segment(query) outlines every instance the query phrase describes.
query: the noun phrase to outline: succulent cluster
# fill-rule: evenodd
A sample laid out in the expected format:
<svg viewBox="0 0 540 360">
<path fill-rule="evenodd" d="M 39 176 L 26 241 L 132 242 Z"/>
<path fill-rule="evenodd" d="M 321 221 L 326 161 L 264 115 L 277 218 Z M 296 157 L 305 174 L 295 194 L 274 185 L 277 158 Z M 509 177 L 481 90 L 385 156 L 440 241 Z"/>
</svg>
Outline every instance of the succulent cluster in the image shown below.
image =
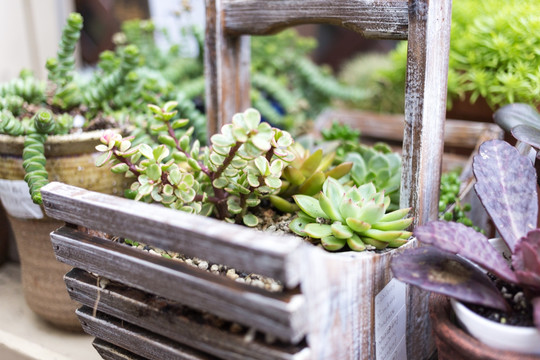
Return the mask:
<svg viewBox="0 0 540 360">
<path fill-rule="evenodd" d="M 338 251 L 346 246 L 355 251 L 364 251 L 367 244 L 379 249 L 383 249 L 387 247 L 398 247 L 404 244 L 412 233 L 404 230 L 412 223 L 413 218 L 405 218 L 411 209 L 401 209 L 386 213 L 391 199 L 385 195 L 384 191 L 378 192 L 371 182 L 358 187 L 354 186 L 346 188 L 330 176 L 323 185 L 323 189 L 317 197 L 302 195 L 295 195 L 294 200 L 301 210 L 290 225 L 291 230 L 301 236 L 306 236 L 313 239 L 319 239 L 324 248 L 331 251 Z"/>
<path fill-rule="evenodd" d="M 176 209 L 206 215 L 211 215 L 230 222 L 243 223 L 248 226 L 256 226 L 258 219 L 248 210 L 260 203 L 261 199 L 279 190 L 283 184 L 280 178 L 286 165 L 294 159 L 294 155 L 288 150 L 293 141 L 291 135 L 262 122 L 260 113 L 252 108 L 234 116 L 231 124 L 224 125 L 220 133 L 211 136 L 212 147 L 201 148 L 198 140 L 192 141 L 193 128 L 188 129 L 178 138 L 174 129 L 185 127 L 189 121 L 184 119 L 175 119 L 175 102 L 168 102 L 161 108 L 154 105 L 148 105 L 159 125 L 159 130 L 166 130 L 158 138 L 162 144 L 152 149 L 148 144 L 133 145 L 130 139 L 111 132 L 105 134 L 97 148 L 102 154 L 96 161 L 97 167 L 112 162 L 114 172 L 137 177 L 130 189 L 135 200 L 155 201 Z"/>
<path fill-rule="evenodd" d="M 529 159 L 519 154 L 516 148 L 501 140 L 492 140 L 483 144 L 474 159 L 473 169 L 476 180 L 475 189 L 483 205 L 512 254 L 509 264 L 503 256 L 492 247 L 485 236 L 471 228 L 455 222 L 434 221 L 414 229 L 414 234 L 421 242 L 433 246 L 407 250 L 393 259 L 391 266 L 395 276 L 402 281 L 467 302 L 506 311 L 511 311 L 507 301 L 482 269 L 487 270 L 502 280 L 520 287 L 534 308 L 533 320 L 540 329 L 540 229 L 536 229 L 537 224 L 538 206 L 536 185 L 537 181 L 536 172 Z"/>
<path fill-rule="evenodd" d="M 279 193 L 270 196 L 271 203 L 278 209 L 284 212 L 295 212 L 299 208 L 292 202 L 292 196 L 297 194 L 310 195 L 314 195 L 320 192 L 326 179 L 330 177 L 335 179 L 339 179 L 346 175 L 352 168 L 352 163 L 348 162 L 341 163 L 335 167 L 331 168 L 335 155 L 334 151 L 324 155 L 322 149 L 318 149 L 312 153 L 297 142 L 290 149 L 294 156 L 294 160 L 284 168 L 282 175 L 282 184 Z"/>
</svg>

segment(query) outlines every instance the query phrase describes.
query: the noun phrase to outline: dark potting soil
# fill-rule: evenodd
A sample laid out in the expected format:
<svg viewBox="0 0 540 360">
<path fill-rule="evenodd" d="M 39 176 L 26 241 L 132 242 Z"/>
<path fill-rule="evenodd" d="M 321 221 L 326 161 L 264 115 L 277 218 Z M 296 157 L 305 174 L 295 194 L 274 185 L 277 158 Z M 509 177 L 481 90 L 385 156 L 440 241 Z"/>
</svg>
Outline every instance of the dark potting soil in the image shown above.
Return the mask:
<svg viewBox="0 0 540 360">
<path fill-rule="evenodd" d="M 492 275 L 488 274 L 509 304 L 512 308 L 512 312 L 502 312 L 502 311 L 477 305 L 470 304 L 466 304 L 469 309 L 482 316 L 490 320 L 503 324 L 518 326 L 533 327 L 534 325 L 532 315 L 533 314 L 532 305 L 526 298 L 522 289 L 514 284 L 510 284 L 506 282 L 496 278 Z"/>
</svg>

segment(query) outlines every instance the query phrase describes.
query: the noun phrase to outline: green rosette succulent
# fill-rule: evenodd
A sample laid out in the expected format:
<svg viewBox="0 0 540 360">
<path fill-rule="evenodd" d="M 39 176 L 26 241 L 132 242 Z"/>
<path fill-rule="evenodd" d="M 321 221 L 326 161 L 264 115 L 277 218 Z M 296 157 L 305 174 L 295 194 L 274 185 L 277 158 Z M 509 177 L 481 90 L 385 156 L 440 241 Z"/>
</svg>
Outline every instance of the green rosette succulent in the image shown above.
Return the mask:
<svg viewBox="0 0 540 360">
<path fill-rule="evenodd" d="M 355 185 L 360 186 L 364 184 L 372 182 L 377 191 L 383 191 L 390 199 L 389 211 L 399 209 L 401 173 L 401 158 L 399 154 L 388 151 L 378 151 L 382 146 L 375 148 L 364 147 L 357 153 L 349 153 L 345 156 L 345 160 L 353 163 L 350 175 Z"/>
<path fill-rule="evenodd" d="M 293 195 L 299 194 L 311 196 L 320 192 L 326 179 L 330 177 L 335 179 L 339 179 L 348 174 L 354 164 L 350 162 L 342 163 L 330 169 L 335 157 L 335 153 L 331 152 L 327 154 L 323 154 L 323 150 L 319 149 L 312 153 L 308 150 L 298 143 L 294 143 L 290 150 L 294 155 L 294 159 L 289 165 L 284 168 L 282 175 L 282 185 L 278 195 L 271 195 L 269 198 L 273 206 L 279 210 L 285 212 L 294 212 L 299 209 L 295 204 L 289 201 Z"/>
<path fill-rule="evenodd" d="M 390 198 L 385 195 L 384 191 L 378 192 L 372 182 L 358 187 L 354 186 L 347 189 L 333 178 L 328 178 L 324 183 L 322 191 L 317 198 L 305 195 L 295 195 L 294 200 L 301 210 L 296 218 L 290 223 L 290 229 L 297 234 L 318 240 L 326 250 L 335 251 L 342 249 L 347 245 L 353 251 L 364 251 L 367 244 L 379 249 L 383 249 L 387 247 L 398 247 L 406 243 L 412 233 L 405 230 L 412 222 L 414 218 L 405 218 L 409 212 L 411 208 L 399 209 L 386 214 L 386 211 L 390 203 Z"/>
</svg>

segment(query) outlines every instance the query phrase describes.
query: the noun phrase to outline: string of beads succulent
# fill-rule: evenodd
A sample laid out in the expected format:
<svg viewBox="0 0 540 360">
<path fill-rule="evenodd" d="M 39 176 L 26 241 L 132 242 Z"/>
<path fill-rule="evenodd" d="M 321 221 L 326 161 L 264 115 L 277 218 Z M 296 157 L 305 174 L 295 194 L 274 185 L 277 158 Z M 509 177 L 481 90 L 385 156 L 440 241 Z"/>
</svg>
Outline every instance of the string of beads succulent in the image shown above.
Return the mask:
<svg viewBox="0 0 540 360">
<path fill-rule="evenodd" d="M 131 139 L 111 132 L 105 133 L 96 149 L 102 153 L 96 161 L 96 165 L 112 164 L 112 171 L 136 178 L 130 188 L 132 197 L 136 200 L 159 202 L 169 207 L 189 212 L 215 217 L 229 222 L 242 223 L 248 226 L 257 226 L 258 218 L 250 212 L 250 208 L 259 205 L 262 199 L 278 190 L 282 184 L 280 178 L 284 167 L 294 159 L 294 155 L 288 150 L 293 141 L 290 134 L 262 122 L 260 113 L 252 108 L 233 116 L 232 123 L 223 126 L 220 133 L 211 137 L 211 147 L 201 148 L 198 140 L 192 141 L 193 128 L 188 129 L 178 138 L 173 130 L 184 127 L 188 124 L 188 119 L 174 119 L 176 102 L 168 102 L 161 107 L 149 104 L 149 109 L 154 113 L 154 117 L 160 124 L 158 130 L 167 130 L 166 134 L 159 135 L 160 145 L 152 149 L 148 144 L 132 146 Z"/>
</svg>

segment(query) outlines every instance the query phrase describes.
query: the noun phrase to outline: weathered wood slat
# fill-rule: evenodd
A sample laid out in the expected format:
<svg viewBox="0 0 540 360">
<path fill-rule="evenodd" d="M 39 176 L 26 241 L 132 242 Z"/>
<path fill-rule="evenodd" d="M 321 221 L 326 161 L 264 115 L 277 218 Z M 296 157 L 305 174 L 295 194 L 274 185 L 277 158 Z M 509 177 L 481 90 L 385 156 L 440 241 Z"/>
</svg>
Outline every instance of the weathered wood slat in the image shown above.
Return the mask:
<svg viewBox="0 0 540 360">
<path fill-rule="evenodd" d="M 235 35 L 243 34 L 262 35 L 274 33 L 284 28 L 304 24 L 325 23 L 341 26 L 360 33 L 366 37 L 392 39 L 406 39 L 408 22 L 408 4 L 406 0 L 389 0 L 385 1 L 377 0 L 336 0 L 332 1 L 324 0 L 281 0 L 277 1 L 259 0 L 223 0 L 225 19 L 225 30 L 228 34 Z"/>
<path fill-rule="evenodd" d="M 251 341 L 245 341 L 244 334 L 235 334 L 230 332 L 228 327 L 224 329 L 220 329 L 205 322 L 202 314 L 176 303 L 141 291 L 116 284 L 109 285 L 104 289 L 98 288 L 96 277 L 81 269 L 74 269 L 64 277 L 72 299 L 92 308 L 97 304 L 97 310 L 145 329 L 201 351 L 224 359 L 237 360 L 251 359 L 258 360 L 292 360 L 309 358 L 309 351 L 304 344 L 300 346 L 289 345 L 282 343 L 271 345 L 258 338 Z M 99 292 L 99 302 L 95 301 Z"/>
<path fill-rule="evenodd" d="M 44 207 L 48 216 L 59 220 L 131 239 L 160 248 L 202 258 L 211 262 L 224 264 L 240 269 L 248 269 L 252 272 L 278 279 L 288 288 L 297 287 L 299 280 L 298 260 L 305 245 L 301 240 L 292 237 L 277 237 L 267 233 L 254 231 L 248 228 L 201 216 L 193 215 L 154 204 L 149 204 L 93 192 L 56 182 L 52 182 L 41 189 Z"/>
<path fill-rule="evenodd" d="M 205 102 L 206 106 L 208 137 L 218 132 L 225 123 L 231 122 L 232 116 L 236 113 L 245 111 L 250 105 L 250 36 L 225 36 L 222 3 L 218 0 L 206 0 L 206 9 L 205 52 L 204 54 L 206 86 L 205 93 L 206 97 Z"/>
<path fill-rule="evenodd" d="M 92 345 L 104 360 L 145 360 L 145 358 L 132 353 L 124 349 L 109 343 L 101 339 L 96 338 L 93 342 Z"/>
<path fill-rule="evenodd" d="M 444 123 L 446 108 L 448 59 L 450 39 L 451 0 L 430 1 L 426 0 L 409 0 L 409 21 L 406 88 L 405 93 L 405 124 L 403 148 L 403 167 L 401 183 L 401 207 L 412 207 L 415 220 L 413 225 L 420 225 L 437 218 L 443 144 Z M 420 358 L 433 352 L 435 346 L 431 332 L 430 320 L 426 315 L 429 293 L 414 287 L 409 287 L 408 298 L 407 331 L 407 353 L 409 358 Z"/>
<path fill-rule="evenodd" d="M 95 273 L 112 280 L 173 300 L 202 311 L 208 311 L 220 317 L 262 330 L 282 340 L 296 343 L 302 339 L 307 330 L 306 326 L 307 318 L 305 300 L 303 296 L 290 291 L 282 293 L 273 293 L 228 279 L 190 266 L 184 263 L 154 255 L 107 240 L 83 234 L 72 228 L 63 227 L 50 235 L 56 255 L 59 260 L 73 266 Z"/>
<path fill-rule="evenodd" d="M 334 120 L 352 127 L 361 130 L 361 138 L 366 137 L 378 139 L 383 139 L 391 141 L 402 142 L 405 124 L 404 115 L 400 114 L 383 114 L 359 110 L 343 109 L 329 109 L 322 113 L 317 119 L 315 125 L 315 129 L 318 133 L 323 129 L 330 127 Z M 499 127 L 496 124 L 449 119 L 446 119 L 444 123 L 444 144 L 448 146 L 470 150 L 469 154 L 475 149 L 485 133 L 489 133 L 493 134 L 502 133 Z"/>
<path fill-rule="evenodd" d="M 76 311 L 85 332 L 100 339 L 104 338 L 113 344 L 148 359 L 155 360 L 215 360 L 219 358 L 205 354 L 174 342 L 166 338 L 157 335 L 135 326 L 99 312 L 94 317 L 91 308 L 84 306 Z"/>
</svg>

